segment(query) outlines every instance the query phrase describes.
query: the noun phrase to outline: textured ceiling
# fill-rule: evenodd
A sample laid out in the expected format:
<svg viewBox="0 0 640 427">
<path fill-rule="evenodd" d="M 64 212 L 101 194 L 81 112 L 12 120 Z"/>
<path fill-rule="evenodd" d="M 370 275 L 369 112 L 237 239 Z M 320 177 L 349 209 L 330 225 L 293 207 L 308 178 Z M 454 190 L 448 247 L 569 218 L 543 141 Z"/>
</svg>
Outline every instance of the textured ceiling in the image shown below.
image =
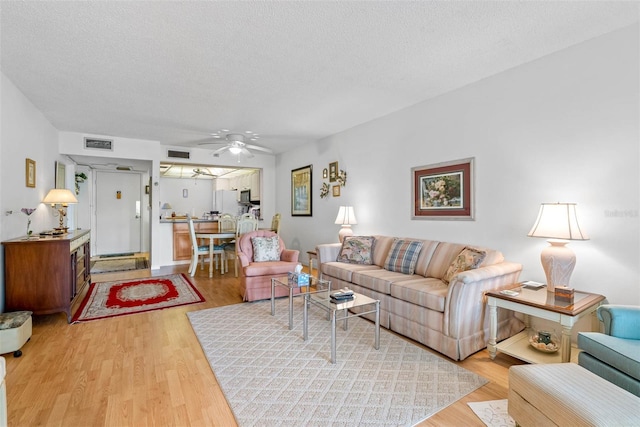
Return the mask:
<svg viewBox="0 0 640 427">
<path fill-rule="evenodd" d="M 165 144 L 191 146 L 216 130 L 253 131 L 262 135 L 259 144 L 279 152 L 344 130 L 561 49 L 638 21 L 637 2 L 403 2 L 319 2 L 238 2 L 159 2 L 24 2 L 2 1 L 0 5 L 1 69 L 59 130 L 158 140 Z"/>
</svg>

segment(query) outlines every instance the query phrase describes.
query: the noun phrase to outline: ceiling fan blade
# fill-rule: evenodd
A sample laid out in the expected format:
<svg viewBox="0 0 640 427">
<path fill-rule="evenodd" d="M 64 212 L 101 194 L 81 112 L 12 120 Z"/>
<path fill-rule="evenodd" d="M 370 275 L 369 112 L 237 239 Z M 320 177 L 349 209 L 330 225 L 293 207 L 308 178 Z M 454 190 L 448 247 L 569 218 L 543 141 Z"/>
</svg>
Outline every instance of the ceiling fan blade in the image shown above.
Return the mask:
<svg viewBox="0 0 640 427">
<path fill-rule="evenodd" d="M 219 148 L 213 152 L 214 156 L 216 154 L 219 154 L 229 149 L 231 147 L 227 145 L 226 145 L 223 147 Z"/>
<path fill-rule="evenodd" d="M 241 154 L 248 158 L 250 158 L 254 157 L 253 153 L 252 153 L 246 148 L 243 147 L 241 150 Z"/>
<path fill-rule="evenodd" d="M 247 144 L 245 147 L 252 150 L 260 151 L 271 154 L 274 152 L 272 150 L 268 148 L 255 145 L 251 145 Z"/>
</svg>

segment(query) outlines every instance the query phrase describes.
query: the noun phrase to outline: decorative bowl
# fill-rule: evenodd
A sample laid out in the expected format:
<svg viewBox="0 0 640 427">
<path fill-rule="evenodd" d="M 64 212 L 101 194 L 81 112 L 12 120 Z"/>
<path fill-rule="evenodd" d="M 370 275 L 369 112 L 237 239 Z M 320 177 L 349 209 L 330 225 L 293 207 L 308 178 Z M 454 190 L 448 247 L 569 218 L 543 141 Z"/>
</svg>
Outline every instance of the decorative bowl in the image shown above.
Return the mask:
<svg viewBox="0 0 640 427">
<path fill-rule="evenodd" d="M 558 351 L 559 347 L 555 341 L 552 341 L 548 344 L 538 342 L 538 335 L 536 334 L 529 337 L 529 344 L 535 349 L 542 352 L 547 353 L 554 353 Z"/>
</svg>

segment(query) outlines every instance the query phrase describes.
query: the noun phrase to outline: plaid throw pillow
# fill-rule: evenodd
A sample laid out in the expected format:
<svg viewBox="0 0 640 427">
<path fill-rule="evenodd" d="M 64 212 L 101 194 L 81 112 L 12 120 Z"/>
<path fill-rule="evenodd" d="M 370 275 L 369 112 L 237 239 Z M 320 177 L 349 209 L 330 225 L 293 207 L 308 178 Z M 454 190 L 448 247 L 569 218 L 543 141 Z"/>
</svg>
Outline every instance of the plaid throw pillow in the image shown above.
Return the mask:
<svg viewBox="0 0 640 427">
<path fill-rule="evenodd" d="M 399 239 L 394 239 L 391 249 L 384 264 L 384 268 L 389 271 L 398 272 L 411 275 L 414 274 L 415 265 L 424 242 L 419 241 Z"/>
<path fill-rule="evenodd" d="M 344 239 L 342 247 L 336 261 L 355 264 L 363 264 L 370 265 L 373 263 L 372 256 L 375 238 L 370 236 L 365 237 L 361 236 L 349 236 Z"/>
<path fill-rule="evenodd" d="M 477 268 L 486 257 L 486 252 L 481 250 L 469 247 L 464 248 L 449 267 L 442 280 L 447 284 L 452 280 L 454 276 L 461 272 Z"/>
</svg>

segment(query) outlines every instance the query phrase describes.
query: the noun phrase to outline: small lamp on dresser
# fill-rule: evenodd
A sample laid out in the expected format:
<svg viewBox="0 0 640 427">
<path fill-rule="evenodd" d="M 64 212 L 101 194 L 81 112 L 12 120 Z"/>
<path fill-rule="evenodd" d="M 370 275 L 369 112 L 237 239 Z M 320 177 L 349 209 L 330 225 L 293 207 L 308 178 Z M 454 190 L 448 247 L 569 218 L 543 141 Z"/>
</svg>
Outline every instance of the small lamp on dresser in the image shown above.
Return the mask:
<svg viewBox="0 0 640 427">
<path fill-rule="evenodd" d="M 57 209 L 59 214 L 59 230 L 66 231 L 67 229 L 64 223 L 64 219 L 66 216 L 66 209 L 69 204 L 77 204 L 78 200 L 70 190 L 66 189 L 51 189 L 45 197 L 42 202 L 48 204 L 50 204 L 52 208 L 56 209 L 56 205 L 59 205 Z"/>
<path fill-rule="evenodd" d="M 541 252 L 541 260 L 547 281 L 547 292 L 554 292 L 556 286 L 568 286 L 571 274 L 575 266 L 576 258 L 574 252 L 566 246 L 570 240 L 588 240 L 586 233 L 579 227 L 575 203 L 542 203 L 537 219 L 528 236 L 547 238 L 550 245 Z"/>
</svg>

